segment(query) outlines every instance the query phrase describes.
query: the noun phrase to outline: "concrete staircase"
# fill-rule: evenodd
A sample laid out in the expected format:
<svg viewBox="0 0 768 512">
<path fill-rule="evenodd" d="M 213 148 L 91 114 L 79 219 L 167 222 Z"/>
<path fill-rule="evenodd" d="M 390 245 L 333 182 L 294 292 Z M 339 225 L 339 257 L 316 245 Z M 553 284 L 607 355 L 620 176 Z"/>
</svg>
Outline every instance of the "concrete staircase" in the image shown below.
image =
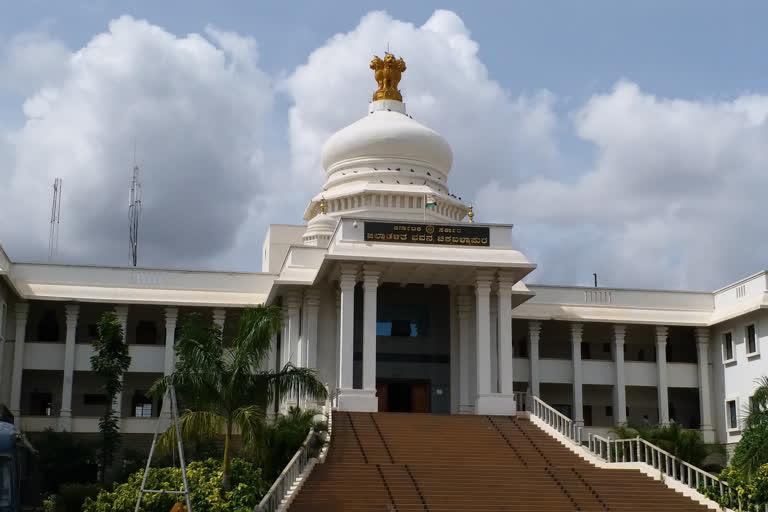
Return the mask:
<svg viewBox="0 0 768 512">
<path fill-rule="evenodd" d="M 290 512 L 315 511 L 561 511 L 566 512 L 619 511 L 623 512 L 646 511 L 704 512 L 710 510 L 636 470 L 622 469 L 600 469 L 585 461 L 526 419 L 495 416 L 453 416 L 399 413 L 334 413 L 334 436 L 325 464 L 317 464 L 290 506 Z"/>
</svg>

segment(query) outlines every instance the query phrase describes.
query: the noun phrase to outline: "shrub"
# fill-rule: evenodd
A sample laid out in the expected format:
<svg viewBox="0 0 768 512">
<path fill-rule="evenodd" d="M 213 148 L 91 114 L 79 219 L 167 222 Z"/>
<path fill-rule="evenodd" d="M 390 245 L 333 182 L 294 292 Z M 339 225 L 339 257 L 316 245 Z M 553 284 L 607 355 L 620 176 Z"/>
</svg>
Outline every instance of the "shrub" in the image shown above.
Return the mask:
<svg viewBox="0 0 768 512">
<path fill-rule="evenodd" d="M 86 484 L 73 483 L 69 484 L 61 484 L 59 491 L 55 498 L 53 511 L 58 512 L 78 512 L 82 511 L 84 502 L 89 498 L 94 498 L 99 494 L 101 487 L 95 484 Z"/>
<path fill-rule="evenodd" d="M 768 464 L 763 464 L 750 478 L 746 478 L 743 472 L 733 466 L 729 466 L 720 473 L 719 478 L 727 483 L 731 489 L 730 498 L 728 494 L 721 495 L 718 487 L 709 487 L 704 489 L 705 495 L 725 507 L 747 511 L 764 511 L 764 506 L 768 501 Z"/>
<path fill-rule="evenodd" d="M 87 483 L 96 481 L 97 467 L 95 463 L 95 452 L 91 443 L 76 439 L 70 432 L 56 432 L 48 428 L 36 439 L 34 444 L 38 451 L 40 470 L 42 477 L 42 490 L 46 493 L 56 493 L 62 483 Z"/>
<path fill-rule="evenodd" d="M 239 459 L 232 459 L 232 490 L 228 492 L 223 491 L 221 478 L 222 472 L 220 461 L 212 459 L 201 462 L 193 462 L 187 465 L 187 474 L 193 509 L 214 512 L 250 512 L 258 503 L 268 489 L 268 484 L 262 477 L 261 470 L 245 460 Z M 87 499 L 83 508 L 83 512 L 134 512 L 144 471 L 140 470 L 130 476 L 125 483 L 116 485 L 112 491 L 102 490 L 95 500 Z M 146 484 L 146 489 L 183 490 L 181 471 L 177 468 L 150 468 Z M 159 494 L 144 494 L 140 510 L 144 512 L 168 512 L 177 501 L 182 501 L 183 497 L 179 495 Z"/>
</svg>

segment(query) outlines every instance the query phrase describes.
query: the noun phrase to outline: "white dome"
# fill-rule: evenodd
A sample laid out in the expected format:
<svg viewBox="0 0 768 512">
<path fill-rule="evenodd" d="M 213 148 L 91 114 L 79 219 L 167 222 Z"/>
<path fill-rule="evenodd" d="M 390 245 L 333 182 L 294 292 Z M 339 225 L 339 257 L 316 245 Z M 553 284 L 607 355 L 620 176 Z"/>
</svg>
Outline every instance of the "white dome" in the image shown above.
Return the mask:
<svg viewBox="0 0 768 512">
<path fill-rule="evenodd" d="M 321 213 L 312 218 L 308 223 L 307 233 L 317 234 L 318 233 L 330 233 L 332 234 L 336 227 L 337 219 L 326 214 Z"/>
<path fill-rule="evenodd" d="M 401 112 L 376 109 L 365 117 L 333 134 L 325 144 L 322 151 L 322 164 L 328 175 L 338 169 L 362 164 L 368 161 L 380 161 L 407 162 L 439 171 L 445 175 L 449 173 L 452 163 L 452 152 L 446 140 L 436 132 L 415 121 L 405 114 Z M 373 104 L 382 104 L 386 102 L 380 101 Z"/>
</svg>

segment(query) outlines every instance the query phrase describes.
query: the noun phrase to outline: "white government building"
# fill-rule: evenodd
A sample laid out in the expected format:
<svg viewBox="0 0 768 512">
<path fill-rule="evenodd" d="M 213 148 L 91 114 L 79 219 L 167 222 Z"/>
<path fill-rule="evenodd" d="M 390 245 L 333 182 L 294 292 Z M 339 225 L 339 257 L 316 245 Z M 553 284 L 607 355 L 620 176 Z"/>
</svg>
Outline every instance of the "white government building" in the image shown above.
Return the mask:
<svg viewBox="0 0 768 512">
<path fill-rule="evenodd" d="M 738 419 L 755 386 L 755 379 L 768 373 L 768 273 L 762 272 L 712 292 L 675 291 L 533 285 L 521 281 L 536 269 L 512 244 L 512 225 L 473 223 L 472 208 L 448 192 L 453 151 L 439 134 L 410 118 L 397 88 L 404 63 L 389 55 L 371 62 L 379 87 L 364 117 L 331 136 L 321 152 L 327 181 L 304 212 L 307 225 L 271 225 L 265 239 L 261 273 L 168 270 L 144 268 L 14 262 L 0 249 L 0 403 L 6 404 L 23 430 L 64 429 L 77 433 L 95 433 L 105 399 L 89 362 L 98 319 L 104 311 L 114 310 L 123 323 L 132 358 L 121 399 L 121 431 L 130 434 L 153 433 L 160 405 L 145 395 L 151 383 L 174 366 L 173 344 L 179 318 L 187 311 L 200 311 L 223 327 L 225 345 L 231 339 L 241 308 L 264 302 L 281 306 L 285 322 L 268 365 L 274 368 L 289 362 L 314 368 L 330 387 L 341 410 L 404 411 L 463 414 L 514 414 L 516 392 L 532 393 L 585 426 L 586 431 L 604 432 L 615 424 L 676 422 L 702 431 L 705 440 L 731 444 L 739 440 Z"/>
</svg>

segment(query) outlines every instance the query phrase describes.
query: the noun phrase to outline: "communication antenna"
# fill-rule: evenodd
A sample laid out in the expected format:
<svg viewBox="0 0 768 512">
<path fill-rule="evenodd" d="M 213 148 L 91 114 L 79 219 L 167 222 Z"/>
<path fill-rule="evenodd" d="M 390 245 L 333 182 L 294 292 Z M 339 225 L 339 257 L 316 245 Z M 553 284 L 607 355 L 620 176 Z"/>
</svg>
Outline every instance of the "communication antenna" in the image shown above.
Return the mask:
<svg viewBox="0 0 768 512">
<path fill-rule="evenodd" d="M 51 261 L 57 255 L 58 251 L 60 216 L 62 185 L 62 179 L 57 177 L 54 181 L 53 188 L 53 194 L 49 235 L 49 242 L 48 261 Z"/>
<path fill-rule="evenodd" d="M 130 190 L 129 201 L 129 254 L 131 266 L 137 267 L 138 249 L 138 236 L 139 222 L 141 210 L 141 183 L 139 180 L 139 167 L 135 163 L 135 152 L 134 155 L 134 161 L 133 172 Z"/>
</svg>

